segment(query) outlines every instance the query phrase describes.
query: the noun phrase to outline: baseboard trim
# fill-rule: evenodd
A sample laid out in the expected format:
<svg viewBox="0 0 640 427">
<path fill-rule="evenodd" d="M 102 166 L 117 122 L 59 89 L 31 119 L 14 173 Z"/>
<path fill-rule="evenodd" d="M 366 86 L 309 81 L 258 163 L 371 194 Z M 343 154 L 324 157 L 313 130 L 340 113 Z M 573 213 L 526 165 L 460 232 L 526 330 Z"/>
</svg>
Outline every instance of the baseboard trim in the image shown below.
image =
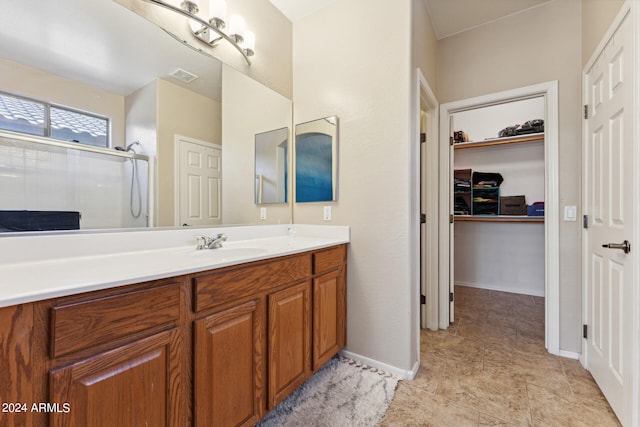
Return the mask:
<svg viewBox="0 0 640 427">
<path fill-rule="evenodd" d="M 544 288 L 542 291 L 531 289 L 523 289 L 502 287 L 480 284 L 466 282 L 456 281 L 454 285 L 457 285 L 469 287 L 489 290 L 505 292 L 518 294 L 536 296 L 541 297 L 545 297 Z"/>
<path fill-rule="evenodd" d="M 559 350 L 558 354 L 556 355 L 563 357 L 576 360 L 580 360 L 581 358 L 581 354 L 579 353 L 562 350 Z"/>
<path fill-rule="evenodd" d="M 361 355 L 345 350 L 341 350 L 340 354 L 345 357 L 352 359 L 356 361 L 381 370 L 405 380 L 413 380 L 417 374 L 420 364 L 419 360 L 416 362 L 411 370 L 405 370 Z"/>
</svg>

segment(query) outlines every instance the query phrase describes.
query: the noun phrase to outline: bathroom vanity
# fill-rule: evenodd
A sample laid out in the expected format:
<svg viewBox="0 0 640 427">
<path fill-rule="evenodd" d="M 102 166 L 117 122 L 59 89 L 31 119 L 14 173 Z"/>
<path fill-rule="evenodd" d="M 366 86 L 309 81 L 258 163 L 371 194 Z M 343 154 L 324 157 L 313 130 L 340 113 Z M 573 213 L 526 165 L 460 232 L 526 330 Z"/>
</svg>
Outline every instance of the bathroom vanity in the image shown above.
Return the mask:
<svg viewBox="0 0 640 427">
<path fill-rule="evenodd" d="M 100 289 L 79 292 L 65 290 L 66 295 L 37 300 L 38 296 L 22 297 L 31 300 L 0 308 L 1 425 L 47 426 L 233 426 L 254 424 L 346 345 L 346 255 L 347 238 L 284 236 L 243 241 L 235 246 L 232 238 L 226 253 L 185 247 L 144 250 L 125 254 L 132 264 L 145 271 L 144 263 L 157 258 L 164 264 L 163 277 L 115 285 L 107 283 Z M 94 262 L 102 257 L 102 267 L 108 270 L 118 264 L 120 254 L 95 255 L 91 260 L 66 259 L 51 265 L 68 264 L 71 278 L 75 262 Z M 47 284 L 46 261 L 23 273 Z M 4 277 L 15 277 L 17 263 L 0 267 Z M 90 280 L 80 272 L 76 289 L 84 289 Z M 49 270 L 49 276 L 54 283 L 65 273 Z M 167 264 L 172 264 L 178 274 L 172 275 Z M 122 266 L 132 278 L 132 266 Z M 195 257 L 199 266 L 186 264 Z"/>
</svg>

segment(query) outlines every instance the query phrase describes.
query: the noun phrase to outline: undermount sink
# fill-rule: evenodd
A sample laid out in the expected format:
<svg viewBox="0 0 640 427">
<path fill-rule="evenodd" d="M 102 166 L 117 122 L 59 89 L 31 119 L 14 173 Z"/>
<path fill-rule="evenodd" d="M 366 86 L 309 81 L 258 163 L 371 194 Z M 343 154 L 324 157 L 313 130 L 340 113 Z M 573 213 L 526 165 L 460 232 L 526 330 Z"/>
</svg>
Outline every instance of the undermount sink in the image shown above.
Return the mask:
<svg viewBox="0 0 640 427">
<path fill-rule="evenodd" d="M 268 253 L 268 251 L 266 248 L 252 247 L 240 247 L 236 248 L 223 246 L 223 247 L 217 249 L 207 250 L 202 250 L 205 251 L 214 252 L 214 255 L 220 255 L 225 258 L 230 257 L 245 257 L 261 255 Z"/>
<path fill-rule="evenodd" d="M 233 259 L 263 255 L 268 253 L 268 249 L 257 247 L 224 247 L 214 249 L 190 250 L 189 253 L 196 256 L 208 257 L 218 259 Z"/>
</svg>

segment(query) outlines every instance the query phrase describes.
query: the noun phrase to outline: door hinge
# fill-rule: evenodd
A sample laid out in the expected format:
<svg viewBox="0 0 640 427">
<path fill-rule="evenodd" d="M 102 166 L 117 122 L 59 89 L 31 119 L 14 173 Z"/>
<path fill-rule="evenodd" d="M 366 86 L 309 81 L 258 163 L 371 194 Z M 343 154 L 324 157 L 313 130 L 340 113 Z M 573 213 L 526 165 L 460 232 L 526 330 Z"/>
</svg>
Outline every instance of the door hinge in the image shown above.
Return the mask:
<svg viewBox="0 0 640 427">
<path fill-rule="evenodd" d="M 454 139 L 451 135 L 450 137 L 450 145 L 453 146 L 454 144 Z"/>
<path fill-rule="evenodd" d="M 420 215 L 420 224 L 425 224 L 426 222 L 426 214 L 422 213 Z"/>
<path fill-rule="evenodd" d="M 450 292 L 449 297 L 449 302 L 453 302 L 454 300 L 454 293 L 452 292 Z"/>
<path fill-rule="evenodd" d="M 454 222 L 454 215 L 452 214 L 450 214 L 449 221 L 450 224 L 453 224 Z"/>
<path fill-rule="evenodd" d="M 420 297 L 420 303 L 421 305 L 425 305 L 426 303 L 426 296 L 421 294 Z"/>
<path fill-rule="evenodd" d="M 583 338 L 586 339 L 588 338 L 588 326 L 589 325 L 585 324 L 583 326 Z"/>
<path fill-rule="evenodd" d="M 585 104 L 583 107 L 584 113 L 584 119 L 588 119 L 588 105 Z"/>
<path fill-rule="evenodd" d="M 426 133 L 420 133 L 420 143 L 425 143 L 426 141 Z"/>
<path fill-rule="evenodd" d="M 588 215 L 583 215 L 583 227 L 584 229 L 588 229 Z"/>
</svg>

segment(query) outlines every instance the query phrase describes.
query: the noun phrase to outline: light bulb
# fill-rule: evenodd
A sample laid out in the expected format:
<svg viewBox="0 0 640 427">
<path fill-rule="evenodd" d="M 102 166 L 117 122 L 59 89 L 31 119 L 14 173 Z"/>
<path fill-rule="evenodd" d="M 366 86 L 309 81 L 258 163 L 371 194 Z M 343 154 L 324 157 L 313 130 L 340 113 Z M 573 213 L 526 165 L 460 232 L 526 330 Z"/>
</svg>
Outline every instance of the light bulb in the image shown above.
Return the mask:
<svg viewBox="0 0 640 427">
<path fill-rule="evenodd" d="M 240 43 L 244 40 L 245 26 L 245 21 L 243 17 L 239 15 L 235 14 L 231 15 L 230 19 L 229 34 L 236 39 L 237 42 Z"/>
<path fill-rule="evenodd" d="M 226 19 L 227 11 L 227 4 L 225 0 L 210 0 L 210 7 L 209 12 L 210 14 L 210 18 L 219 20 L 223 21 Z"/>
<path fill-rule="evenodd" d="M 244 41 L 242 45 L 243 49 L 244 49 L 247 56 L 251 56 L 254 54 L 255 50 L 255 35 L 256 34 L 251 31 L 247 30 L 244 37 Z"/>
</svg>

